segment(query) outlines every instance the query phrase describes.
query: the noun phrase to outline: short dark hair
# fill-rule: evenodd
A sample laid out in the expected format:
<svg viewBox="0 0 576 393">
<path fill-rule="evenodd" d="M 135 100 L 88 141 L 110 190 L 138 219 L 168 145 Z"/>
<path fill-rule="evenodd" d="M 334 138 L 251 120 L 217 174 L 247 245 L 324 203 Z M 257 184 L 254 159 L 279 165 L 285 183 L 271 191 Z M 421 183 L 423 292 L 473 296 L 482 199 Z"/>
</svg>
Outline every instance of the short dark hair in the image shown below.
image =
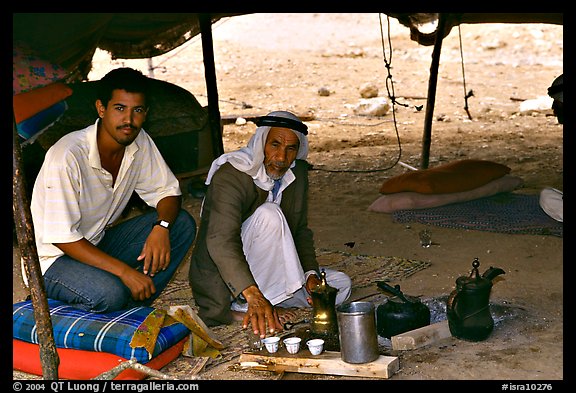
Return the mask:
<svg viewBox="0 0 576 393">
<path fill-rule="evenodd" d="M 149 78 L 144 75 L 140 71 L 127 67 L 115 69 L 107 73 L 98 83 L 98 98 L 104 106 L 107 106 L 110 99 L 111 99 L 113 90 L 120 89 L 132 93 L 143 93 L 146 99 L 148 91 Z"/>
</svg>

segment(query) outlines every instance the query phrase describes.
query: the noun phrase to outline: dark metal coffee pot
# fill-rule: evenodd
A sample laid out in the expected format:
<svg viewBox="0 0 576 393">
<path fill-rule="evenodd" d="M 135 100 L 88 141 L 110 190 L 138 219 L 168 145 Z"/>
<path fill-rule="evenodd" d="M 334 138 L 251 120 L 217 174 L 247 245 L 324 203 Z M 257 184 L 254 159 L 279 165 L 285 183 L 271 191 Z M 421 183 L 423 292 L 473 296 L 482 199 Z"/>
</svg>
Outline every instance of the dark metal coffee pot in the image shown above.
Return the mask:
<svg viewBox="0 0 576 393">
<path fill-rule="evenodd" d="M 338 326 L 335 306 L 338 289 L 332 287 L 327 284 L 325 271 L 322 268 L 321 275 L 321 283 L 315 288 L 311 290 L 311 294 L 313 310 L 313 316 L 311 324 L 311 329 L 312 333 L 323 336 L 329 335 L 334 336 L 338 336 Z"/>
<path fill-rule="evenodd" d="M 377 287 L 396 296 L 389 298 L 387 302 L 378 306 L 376 312 L 377 331 L 379 336 L 389 338 L 395 335 L 419 328 L 430 324 L 430 310 L 425 304 L 421 303 L 419 299 L 405 295 L 401 292 L 399 284 L 393 287 L 382 281 L 377 281 Z"/>
<path fill-rule="evenodd" d="M 456 279 L 456 288 L 450 295 L 447 301 L 447 317 L 452 336 L 469 341 L 481 341 L 486 339 L 492 332 L 494 324 L 489 305 L 489 299 L 492 286 L 492 280 L 499 275 L 506 273 L 500 268 L 491 267 L 480 276 L 478 269 L 480 263 L 477 257 L 472 263 L 473 268 L 470 276 L 462 276 Z"/>
</svg>

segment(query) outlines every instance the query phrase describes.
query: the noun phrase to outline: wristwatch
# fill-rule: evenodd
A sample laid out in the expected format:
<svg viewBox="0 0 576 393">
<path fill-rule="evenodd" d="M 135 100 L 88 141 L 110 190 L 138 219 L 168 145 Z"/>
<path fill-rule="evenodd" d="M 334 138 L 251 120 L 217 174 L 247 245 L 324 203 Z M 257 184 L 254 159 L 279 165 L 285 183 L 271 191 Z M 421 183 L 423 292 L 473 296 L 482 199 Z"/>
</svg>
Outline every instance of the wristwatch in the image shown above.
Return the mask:
<svg viewBox="0 0 576 393">
<path fill-rule="evenodd" d="M 165 228 L 169 230 L 170 228 L 170 223 L 164 220 L 159 220 L 155 222 L 154 222 L 153 226 L 160 225 L 160 226 Z"/>
</svg>

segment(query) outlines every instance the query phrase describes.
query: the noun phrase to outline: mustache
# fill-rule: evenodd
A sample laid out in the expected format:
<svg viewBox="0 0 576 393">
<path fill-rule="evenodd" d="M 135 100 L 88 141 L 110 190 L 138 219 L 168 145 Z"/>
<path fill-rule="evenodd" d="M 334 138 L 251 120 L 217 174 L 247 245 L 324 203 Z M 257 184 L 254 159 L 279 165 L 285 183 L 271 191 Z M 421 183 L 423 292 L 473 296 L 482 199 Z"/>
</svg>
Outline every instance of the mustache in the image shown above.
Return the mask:
<svg viewBox="0 0 576 393">
<path fill-rule="evenodd" d="M 282 169 L 287 168 L 290 166 L 284 161 L 271 161 L 269 164 L 279 168 Z"/>
<path fill-rule="evenodd" d="M 129 128 L 136 131 L 137 127 L 131 124 L 125 124 L 117 127 L 115 128 L 119 129 L 124 129 Z"/>
</svg>

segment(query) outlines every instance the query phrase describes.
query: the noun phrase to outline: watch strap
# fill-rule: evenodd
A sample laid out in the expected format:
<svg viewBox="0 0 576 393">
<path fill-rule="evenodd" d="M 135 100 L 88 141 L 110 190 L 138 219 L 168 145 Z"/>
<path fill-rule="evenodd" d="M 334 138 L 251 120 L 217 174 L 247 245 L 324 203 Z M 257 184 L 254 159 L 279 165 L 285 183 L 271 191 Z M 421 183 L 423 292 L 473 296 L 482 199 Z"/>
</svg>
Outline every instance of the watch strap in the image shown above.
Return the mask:
<svg viewBox="0 0 576 393">
<path fill-rule="evenodd" d="M 165 228 L 169 230 L 171 225 L 170 224 L 170 223 L 164 220 L 158 220 L 154 222 L 153 226 L 159 225 L 160 226 Z"/>
</svg>

